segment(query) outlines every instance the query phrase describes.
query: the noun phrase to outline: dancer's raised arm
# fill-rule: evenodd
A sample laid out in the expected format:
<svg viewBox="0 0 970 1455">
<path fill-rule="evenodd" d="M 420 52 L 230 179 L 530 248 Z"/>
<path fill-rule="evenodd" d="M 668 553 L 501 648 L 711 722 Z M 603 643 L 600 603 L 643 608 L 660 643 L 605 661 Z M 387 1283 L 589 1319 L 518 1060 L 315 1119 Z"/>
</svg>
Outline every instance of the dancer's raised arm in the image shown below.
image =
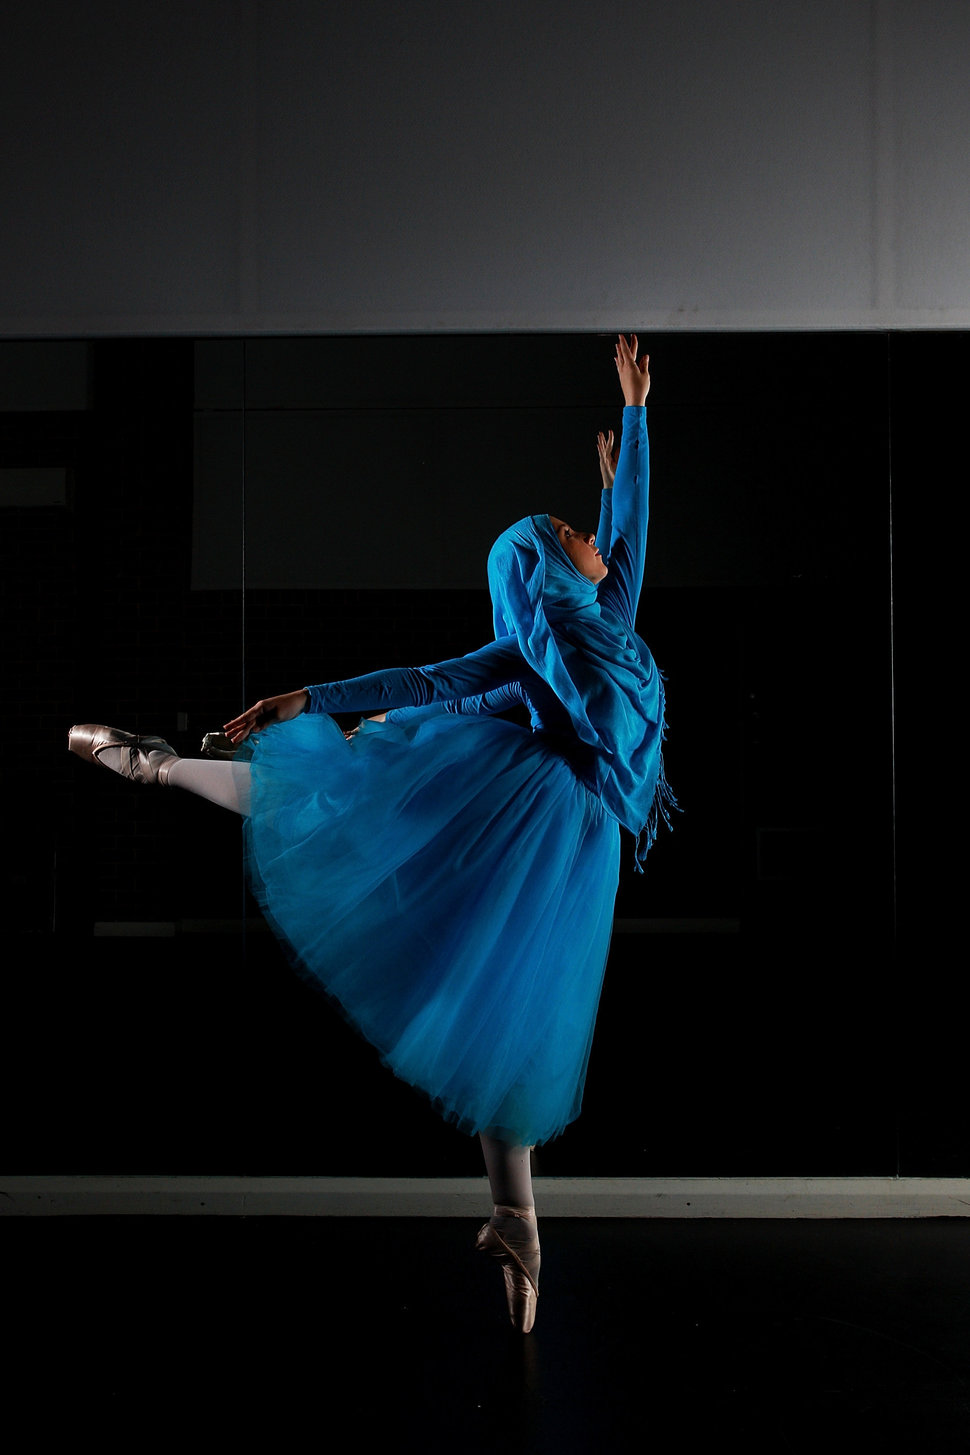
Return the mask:
<svg viewBox="0 0 970 1455">
<path fill-rule="evenodd" d="M 597 449 L 602 481 L 603 489 L 609 490 L 613 489 L 618 452 L 615 447 L 613 430 L 609 430 L 605 436 L 601 431 L 597 436 Z"/>
<path fill-rule="evenodd" d="M 601 431 L 597 436 L 597 447 L 602 483 L 599 518 L 596 533 L 596 540 L 604 560 L 608 565 L 611 552 L 612 532 L 612 502 L 614 478 L 618 452 L 614 447 L 614 434 L 611 429 L 605 436 Z"/>
<path fill-rule="evenodd" d="M 649 354 L 637 360 L 638 344 L 637 336 L 633 333 L 628 340 L 619 334 L 615 357 L 615 363 L 623 393 L 625 406 L 643 407 L 650 390 Z"/>
<path fill-rule="evenodd" d="M 622 431 L 612 491 L 608 494 L 612 512 L 611 537 L 609 543 L 609 576 L 601 589 L 600 602 L 610 606 L 632 629 L 635 620 L 645 565 L 648 515 L 649 457 L 645 402 L 650 389 L 649 355 L 637 359 L 638 341 L 634 334 L 628 340 L 621 335 L 617 343 L 615 363 L 624 399 Z"/>
</svg>

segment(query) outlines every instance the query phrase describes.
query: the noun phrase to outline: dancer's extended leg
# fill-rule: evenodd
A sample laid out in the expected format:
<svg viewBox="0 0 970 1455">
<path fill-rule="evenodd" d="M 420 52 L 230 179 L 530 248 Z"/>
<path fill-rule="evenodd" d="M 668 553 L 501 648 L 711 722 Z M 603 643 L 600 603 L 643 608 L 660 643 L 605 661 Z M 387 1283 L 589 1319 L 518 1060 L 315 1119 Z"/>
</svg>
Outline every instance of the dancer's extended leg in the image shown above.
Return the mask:
<svg viewBox="0 0 970 1455">
<path fill-rule="evenodd" d="M 68 749 L 87 761 L 103 766 L 137 783 L 179 787 L 242 815 L 250 812 L 250 769 L 248 764 L 222 760 L 181 759 L 168 743 L 160 737 L 138 735 L 100 724 L 81 724 L 71 728 Z"/>
<path fill-rule="evenodd" d="M 480 1137 L 493 1200 L 493 1215 L 478 1233 L 477 1248 L 501 1262 L 510 1318 L 514 1326 L 523 1333 L 532 1329 L 536 1309 L 540 1255 L 531 1172 L 531 1148 L 508 1143 L 482 1133 Z"/>
<path fill-rule="evenodd" d="M 178 758 L 169 768 L 166 784 L 191 792 L 244 816 L 249 814 L 251 777 L 249 764 L 229 761 Z"/>
</svg>

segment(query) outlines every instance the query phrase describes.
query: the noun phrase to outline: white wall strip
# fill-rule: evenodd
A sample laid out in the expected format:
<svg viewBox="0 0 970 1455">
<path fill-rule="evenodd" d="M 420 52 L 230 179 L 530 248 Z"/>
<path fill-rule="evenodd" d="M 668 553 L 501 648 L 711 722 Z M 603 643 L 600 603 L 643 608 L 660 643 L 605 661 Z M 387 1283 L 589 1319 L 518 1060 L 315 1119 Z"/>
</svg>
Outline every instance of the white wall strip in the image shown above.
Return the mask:
<svg viewBox="0 0 970 1455">
<path fill-rule="evenodd" d="M 67 1176 L 0 1176 L 0 1216 L 102 1215 L 303 1216 L 374 1217 L 388 1216 L 479 1217 L 490 1202 L 485 1178 L 406 1179 L 394 1178 Z M 789 1178 L 537 1178 L 536 1201 L 542 1217 L 681 1218 L 895 1218 L 970 1216 L 970 1178 L 823 1177 Z"/>
<path fill-rule="evenodd" d="M 970 8 L 963 0 L 835 0 L 599 6 L 593 27 L 583 6 L 524 6 L 505 0 L 456 12 L 445 0 L 381 8 L 381 44 L 374 46 L 372 6 L 327 6 L 316 0 L 247 0 L 187 7 L 86 0 L 50 23 L 50 5 L 5 6 L 0 72 L 5 109 L 0 194 L 11 199 L 0 234 L 0 331 L 14 338 L 420 332 L 965 328 L 970 304 L 970 165 L 967 72 Z M 623 214 L 605 226 L 596 199 L 607 167 L 623 176 Z M 617 143 L 615 96 L 636 95 L 637 147 Z M 457 132 L 440 119 L 472 109 L 478 122 Z M 359 56 L 368 55 L 366 96 L 359 84 Z"/>
</svg>

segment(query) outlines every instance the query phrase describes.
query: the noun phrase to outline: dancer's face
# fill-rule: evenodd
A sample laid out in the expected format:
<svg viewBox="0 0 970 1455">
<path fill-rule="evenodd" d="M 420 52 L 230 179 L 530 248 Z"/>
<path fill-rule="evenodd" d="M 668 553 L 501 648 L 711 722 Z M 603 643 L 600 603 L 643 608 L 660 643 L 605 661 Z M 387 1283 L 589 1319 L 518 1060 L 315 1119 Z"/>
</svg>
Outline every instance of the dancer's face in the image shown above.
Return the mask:
<svg viewBox="0 0 970 1455">
<path fill-rule="evenodd" d="M 558 537 L 565 552 L 577 570 L 596 585 L 608 575 L 608 569 L 595 545 L 595 536 L 590 532 L 577 531 L 559 518 L 550 515 L 549 520 Z"/>
</svg>

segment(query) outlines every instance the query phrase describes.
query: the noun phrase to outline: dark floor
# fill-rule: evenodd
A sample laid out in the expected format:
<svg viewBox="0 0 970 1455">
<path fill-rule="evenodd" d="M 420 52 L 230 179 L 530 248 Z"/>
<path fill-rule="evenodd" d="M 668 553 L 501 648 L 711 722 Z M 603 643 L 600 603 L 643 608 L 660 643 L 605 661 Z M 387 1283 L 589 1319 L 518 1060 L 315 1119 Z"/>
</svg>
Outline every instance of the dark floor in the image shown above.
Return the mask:
<svg viewBox="0 0 970 1455">
<path fill-rule="evenodd" d="M 775 1221 L 545 1220 L 540 1312 L 533 1335 L 517 1337 L 506 1323 L 499 1270 L 472 1254 L 474 1223 L 436 1219 L 6 1218 L 6 1425 L 20 1405 L 33 1435 L 91 1436 L 101 1450 L 179 1439 L 204 1447 L 242 1438 L 246 1448 L 288 1450 L 311 1440 L 322 1449 L 473 1452 L 704 1451 L 733 1447 L 746 1452 L 967 1451 L 970 1446 L 970 1230 L 965 1220 Z"/>
</svg>

